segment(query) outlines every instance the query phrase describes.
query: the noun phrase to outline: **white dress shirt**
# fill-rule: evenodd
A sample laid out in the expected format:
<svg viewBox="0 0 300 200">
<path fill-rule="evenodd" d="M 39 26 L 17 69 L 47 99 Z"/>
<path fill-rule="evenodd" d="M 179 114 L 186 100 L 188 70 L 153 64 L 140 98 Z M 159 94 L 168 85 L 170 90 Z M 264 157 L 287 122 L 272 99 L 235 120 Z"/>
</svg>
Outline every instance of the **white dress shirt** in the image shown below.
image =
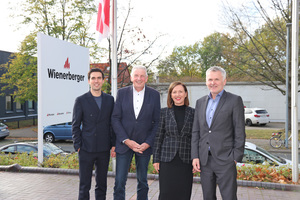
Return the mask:
<svg viewBox="0 0 300 200">
<path fill-rule="evenodd" d="M 133 88 L 133 101 L 134 111 L 136 119 L 137 119 L 140 112 L 141 108 L 143 104 L 144 97 L 145 91 L 145 87 L 139 92 L 138 93 L 134 87 Z"/>
</svg>

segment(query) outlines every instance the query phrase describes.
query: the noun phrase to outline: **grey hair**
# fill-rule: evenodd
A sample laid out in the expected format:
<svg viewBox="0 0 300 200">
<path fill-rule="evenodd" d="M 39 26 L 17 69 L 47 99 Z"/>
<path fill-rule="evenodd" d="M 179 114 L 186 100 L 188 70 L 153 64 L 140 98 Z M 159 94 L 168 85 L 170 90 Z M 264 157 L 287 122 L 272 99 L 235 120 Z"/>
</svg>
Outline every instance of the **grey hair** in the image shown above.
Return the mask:
<svg viewBox="0 0 300 200">
<path fill-rule="evenodd" d="M 208 69 L 207 69 L 206 73 L 206 77 L 207 77 L 209 72 L 213 71 L 214 72 L 220 71 L 222 75 L 223 79 L 223 82 L 226 78 L 226 71 L 221 67 L 217 66 L 213 66 L 211 67 Z"/>
<path fill-rule="evenodd" d="M 131 74 L 129 75 L 133 76 L 134 71 L 137 69 L 143 69 L 145 71 L 146 77 L 148 77 L 147 70 L 145 66 L 134 66 L 131 71 Z"/>
</svg>

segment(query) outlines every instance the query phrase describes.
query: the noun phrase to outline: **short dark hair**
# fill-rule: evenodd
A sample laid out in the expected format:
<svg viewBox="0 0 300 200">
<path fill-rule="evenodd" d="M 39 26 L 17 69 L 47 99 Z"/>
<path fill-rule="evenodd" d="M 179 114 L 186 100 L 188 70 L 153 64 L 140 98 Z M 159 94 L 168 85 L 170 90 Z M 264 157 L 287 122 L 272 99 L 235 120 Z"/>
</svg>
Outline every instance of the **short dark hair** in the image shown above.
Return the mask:
<svg viewBox="0 0 300 200">
<path fill-rule="evenodd" d="M 102 70 L 98 68 L 91 68 L 88 73 L 88 79 L 90 79 L 90 77 L 91 73 L 96 72 L 100 72 L 102 75 L 102 79 L 104 79 L 104 74 Z"/>
<path fill-rule="evenodd" d="M 174 102 L 172 98 L 171 97 L 172 92 L 175 87 L 179 85 L 182 85 L 184 89 L 187 94 L 186 98 L 184 100 L 184 104 L 185 106 L 189 106 L 189 103 L 188 92 L 187 88 L 185 84 L 179 81 L 174 81 L 176 82 L 172 82 L 169 87 L 168 91 L 167 102 L 167 107 L 170 108 L 174 105 Z"/>
</svg>

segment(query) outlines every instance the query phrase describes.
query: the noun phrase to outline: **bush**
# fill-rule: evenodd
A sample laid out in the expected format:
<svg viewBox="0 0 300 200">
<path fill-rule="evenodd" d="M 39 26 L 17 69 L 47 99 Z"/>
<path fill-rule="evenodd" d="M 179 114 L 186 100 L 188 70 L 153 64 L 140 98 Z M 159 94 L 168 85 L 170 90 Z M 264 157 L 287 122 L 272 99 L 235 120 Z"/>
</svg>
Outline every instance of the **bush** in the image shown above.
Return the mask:
<svg viewBox="0 0 300 200">
<path fill-rule="evenodd" d="M 244 165 L 246 166 L 237 167 L 237 179 L 240 180 L 256 181 L 265 182 L 272 182 L 286 184 L 300 184 L 300 175 L 299 178 L 299 182 L 297 183 L 292 182 L 292 171 L 291 166 L 286 166 L 276 167 L 269 165 Z M 78 155 L 77 153 L 73 153 L 66 156 L 58 155 L 52 155 L 48 158 L 44 158 L 44 161 L 41 166 L 43 167 L 52 168 L 78 169 L 79 169 Z M 28 154 L 24 153 L 20 154 L 10 154 L 6 155 L 2 152 L 0 155 L 0 165 L 5 165 L 18 164 L 22 166 L 29 166 L 34 167 L 38 165 L 38 161 L 36 156 L 32 154 Z M 148 174 L 157 174 L 152 164 L 152 157 L 148 167 Z M 129 172 L 134 173 L 136 169 L 134 157 L 130 167 Z M 111 162 L 110 164 L 109 170 L 112 170 Z M 199 173 L 195 173 L 194 176 L 199 176 Z"/>
<path fill-rule="evenodd" d="M 240 180 L 258 181 L 261 182 L 272 182 L 284 184 L 300 184 L 300 174 L 299 177 L 299 182 L 297 183 L 292 182 L 292 171 L 291 166 L 284 166 L 276 167 L 268 165 L 252 165 L 246 166 L 246 165 L 241 167 L 237 167 L 237 179 Z"/>
</svg>

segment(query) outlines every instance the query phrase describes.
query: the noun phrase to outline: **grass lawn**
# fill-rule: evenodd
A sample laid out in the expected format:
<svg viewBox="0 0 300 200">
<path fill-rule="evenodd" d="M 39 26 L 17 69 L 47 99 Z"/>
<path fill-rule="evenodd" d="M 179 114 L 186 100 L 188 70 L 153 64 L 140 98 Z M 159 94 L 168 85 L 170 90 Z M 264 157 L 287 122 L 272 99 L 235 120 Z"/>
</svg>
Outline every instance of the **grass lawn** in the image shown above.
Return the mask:
<svg viewBox="0 0 300 200">
<path fill-rule="evenodd" d="M 246 135 L 248 139 L 270 139 L 272 135 L 272 133 L 277 132 L 282 132 L 283 134 L 282 138 L 283 136 L 283 139 L 285 135 L 284 131 L 285 132 L 284 130 L 279 130 L 267 129 L 261 128 L 263 129 L 246 129 Z M 300 135 L 298 132 L 298 136 L 300 139 Z M 289 134 L 290 136 L 290 133 Z"/>
</svg>

